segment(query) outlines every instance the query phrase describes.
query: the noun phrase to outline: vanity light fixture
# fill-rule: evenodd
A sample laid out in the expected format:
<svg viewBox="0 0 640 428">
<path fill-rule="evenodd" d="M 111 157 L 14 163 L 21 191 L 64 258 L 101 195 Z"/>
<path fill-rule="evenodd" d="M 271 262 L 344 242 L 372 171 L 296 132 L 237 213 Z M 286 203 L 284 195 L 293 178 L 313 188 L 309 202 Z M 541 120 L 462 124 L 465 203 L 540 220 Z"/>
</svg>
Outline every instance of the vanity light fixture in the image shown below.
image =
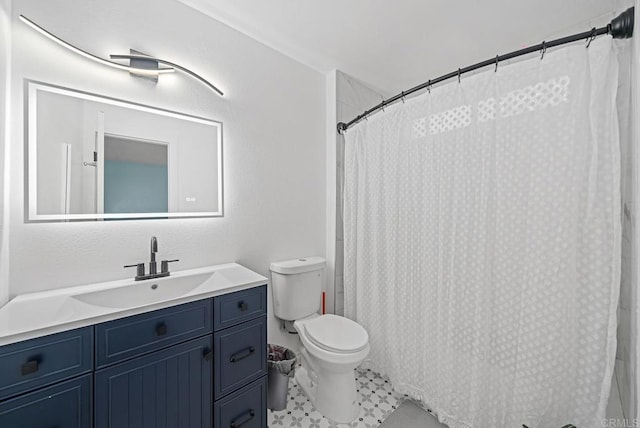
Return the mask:
<svg viewBox="0 0 640 428">
<path fill-rule="evenodd" d="M 222 91 L 205 79 L 192 71 L 175 63 L 169 61 L 146 55 L 137 54 L 121 55 L 114 54 L 110 55 L 110 59 L 128 59 L 131 61 L 151 61 L 157 64 L 162 64 L 167 65 L 185 73 L 200 81 L 222 97 L 224 95 Z"/>
<path fill-rule="evenodd" d="M 200 81 L 221 96 L 223 96 L 223 92 L 204 78 L 190 70 L 177 64 L 133 51 L 130 55 L 111 55 L 111 59 L 130 59 L 130 65 L 123 64 L 102 58 L 92 54 L 69 43 L 48 31 L 23 15 L 19 15 L 20 20 L 33 29 L 51 40 L 75 53 L 99 63 L 110 67 L 129 72 L 135 75 L 147 77 L 157 81 L 157 76 L 161 74 L 172 73 L 178 70 Z M 158 68 L 159 64 L 169 65 L 169 68 Z"/>
</svg>

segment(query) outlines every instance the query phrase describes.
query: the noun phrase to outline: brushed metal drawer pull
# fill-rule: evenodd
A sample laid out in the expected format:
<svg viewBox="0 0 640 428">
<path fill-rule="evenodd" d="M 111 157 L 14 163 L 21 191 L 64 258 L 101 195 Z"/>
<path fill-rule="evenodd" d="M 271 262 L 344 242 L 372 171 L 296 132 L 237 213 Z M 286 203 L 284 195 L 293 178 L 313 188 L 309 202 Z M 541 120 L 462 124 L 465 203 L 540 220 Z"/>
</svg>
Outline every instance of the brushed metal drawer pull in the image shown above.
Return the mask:
<svg viewBox="0 0 640 428">
<path fill-rule="evenodd" d="M 167 327 L 165 323 L 161 323 L 156 326 L 156 335 L 159 337 L 165 336 L 166 335 L 168 331 Z"/>
<path fill-rule="evenodd" d="M 252 346 L 231 355 L 230 360 L 231 363 L 235 363 L 244 359 L 250 356 L 255 352 L 255 348 Z"/>
<path fill-rule="evenodd" d="M 242 301 L 241 300 L 238 304 L 238 308 L 243 312 L 247 310 L 248 310 L 248 304 L 246 302 Z"/>
<path fill-rule="evenodd" d="M 31 374 L 36 373 L 39 369 L 39 360 L 35 359 L 34 359 L 27 362 L 21 366 L 21 372 L 22 376 L 30 375 Z"/>
<path fill-rule="evenodd" d="M 238 428 L 247 423 L 252 419 L 255 417 L 255 411 L 251 409 L 235 419 L 231 421 L 230 426 L 230 428 Z"/>
</svg>

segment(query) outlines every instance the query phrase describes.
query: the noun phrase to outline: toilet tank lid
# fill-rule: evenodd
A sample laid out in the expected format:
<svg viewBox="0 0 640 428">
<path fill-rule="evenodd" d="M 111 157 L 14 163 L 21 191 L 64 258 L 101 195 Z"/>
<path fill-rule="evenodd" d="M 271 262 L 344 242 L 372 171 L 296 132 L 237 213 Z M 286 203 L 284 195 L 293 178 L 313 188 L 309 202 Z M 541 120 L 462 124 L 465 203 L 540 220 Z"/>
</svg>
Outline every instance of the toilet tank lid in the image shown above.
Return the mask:
<svg viewBox="0 0 640 428">
<path fill-rule="evenodd" d="M 325 259 L 315 256 L 313 257 L 305 257 L 297 259 L 274 262 L 271 263 L 270 267 L 270 271 L 282 274 L 294 274 L 308 272 L 323 269 L 325 265 Z"/>
</svg>

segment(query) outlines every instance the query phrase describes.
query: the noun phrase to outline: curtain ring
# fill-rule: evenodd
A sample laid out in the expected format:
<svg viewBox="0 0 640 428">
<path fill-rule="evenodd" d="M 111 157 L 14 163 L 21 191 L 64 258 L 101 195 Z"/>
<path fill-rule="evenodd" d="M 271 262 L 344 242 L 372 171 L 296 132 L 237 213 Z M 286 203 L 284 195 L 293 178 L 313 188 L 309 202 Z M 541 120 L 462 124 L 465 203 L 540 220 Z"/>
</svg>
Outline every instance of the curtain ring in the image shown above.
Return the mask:
<svg viewBox="0 0 640 428">
<path fill-rule="evenodd" d="M 431 91 L 431 80 L 428 80 L 427 89 L 430 95 Z"/>
<path fill-rule="evenodd" d="M 403 90 L 401 93 L 401 99 L 404 105 L 405 101 L 405 95 Z"/>
<path fill-rule="evenodd" d="M 541 56 L 540 60 L 543 60 L 545 54 L 547 49 L 546 42 L 547 41 L 543 41 L 542 43 Z"/>
<path fill-rule="evenodd" d="M 588 39 L 586 46 L 586 48 L 590 48 L 589 47 L 591 43 L 596 37 L 596 27 L 593 27 L 591 31 L 591 34 Z"/>
<path fill-rule="evenodd" d="M 460 85 L 461 81 L 461 70 L 462 69 L 458 68 L 458 82 Z"/>
<path fill-rule="evenodd" d="M 498 68 L 499 59 L 499 55 L 496 55 L 495 62 L 495 68 L 494 72 L 497 72 Z"/>
<path fill-rule="evenodd" d="M 385 100 L 383 99 L 381 103 L 381 108 L 384 113 L 385 111 Z"/>
</svg>

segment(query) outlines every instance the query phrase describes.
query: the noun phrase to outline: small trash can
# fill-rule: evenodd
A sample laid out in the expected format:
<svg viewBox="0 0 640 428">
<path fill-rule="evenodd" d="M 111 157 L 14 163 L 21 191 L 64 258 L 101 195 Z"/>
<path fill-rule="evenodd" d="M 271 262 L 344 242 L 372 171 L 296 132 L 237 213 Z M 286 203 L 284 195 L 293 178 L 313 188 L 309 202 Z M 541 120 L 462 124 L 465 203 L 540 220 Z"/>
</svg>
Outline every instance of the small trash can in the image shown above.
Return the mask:
<svg viewBox="0 0 640 428">
<path fill-rule="evenodd" d="M 272 410 L 285 410 L 287 403 L 289 378 L 294 376 L 295 368 L 297 360 L 295 353 L 291 350 L 281 346 L 268 344 L 268 380 L 267 407 Z"/>
</svg>

